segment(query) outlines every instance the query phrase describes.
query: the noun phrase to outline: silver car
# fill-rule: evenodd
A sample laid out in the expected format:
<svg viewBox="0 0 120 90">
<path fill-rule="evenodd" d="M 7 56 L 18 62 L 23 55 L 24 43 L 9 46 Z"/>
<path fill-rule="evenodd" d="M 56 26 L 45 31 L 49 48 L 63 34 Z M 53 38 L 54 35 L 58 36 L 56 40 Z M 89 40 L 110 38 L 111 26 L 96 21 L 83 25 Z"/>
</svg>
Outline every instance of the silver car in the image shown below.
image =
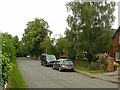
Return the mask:
<svg viewBox="0 0 120 90">
<path fill-rule="evenodd" d="M 61 72 L 63 70 L 67 70 L 74 71 L 74 66 L 73 62 L 68 59 L 58 59 L 60 60 L 55 61 L 53 65 L 53 69 L 56 69 L 60 71 Z"/>
<path fill-rule="evenodd" d="M 46 66 L 52 66 L 54 62 L 55 60 L 56 62 L 56 58 L 55 55 L 42 54 L 40 58 L 41 61 L 41 65 Z"/>
</svg>

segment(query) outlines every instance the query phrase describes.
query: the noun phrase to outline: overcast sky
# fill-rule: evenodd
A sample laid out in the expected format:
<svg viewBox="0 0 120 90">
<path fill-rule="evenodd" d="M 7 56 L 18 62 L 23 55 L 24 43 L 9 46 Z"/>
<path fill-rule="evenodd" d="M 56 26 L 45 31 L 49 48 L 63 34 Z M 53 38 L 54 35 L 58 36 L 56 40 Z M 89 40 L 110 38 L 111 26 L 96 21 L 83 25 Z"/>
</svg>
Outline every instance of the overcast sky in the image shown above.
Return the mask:
<svg viewBox="0 0 120 90">
<path fill-rule="evenodd" d="M 56 34 L 62 34 L 63 36 L 65 29 L 66 26 L 67 28 L 67 24 L 66 19 L 68 15 L 67 10 L 65 5 L 66 3 L 67 2 L 72 0 L 0 0 L 0 31 L 5 32 L 9 32 L 7 33 L 14 35 L 12 36 L 19 35 L 17 36 L 21 39 L 24 32 L 24 30 L 26 27 L 27 22 L 30 21 L 34 20 L 36 18 L 42 18 L 46 21 L 47 21 L 50 27 L 49 27 L 53 32 L 53 37 Z M 114 26 L 113 24 L 113 28 L 117 29 L 118 27 L 118 19 L 117 21 L 118 16 L 117 7 L 116 8 L 116 12 L 113 14 L 116 16 L 116 20 Z M 114 0 L 118 2 L 120 0 Z"/>
</svg>

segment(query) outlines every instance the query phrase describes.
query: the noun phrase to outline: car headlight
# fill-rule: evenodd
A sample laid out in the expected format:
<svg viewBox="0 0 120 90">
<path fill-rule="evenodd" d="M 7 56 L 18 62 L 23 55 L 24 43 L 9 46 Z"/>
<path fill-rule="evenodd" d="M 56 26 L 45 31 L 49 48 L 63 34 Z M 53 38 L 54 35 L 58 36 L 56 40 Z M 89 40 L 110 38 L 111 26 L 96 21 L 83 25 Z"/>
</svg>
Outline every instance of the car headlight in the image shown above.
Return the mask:
<svg viewBox="0 0 120 90">
<path fill-rule="evenodd" d="M 47 60 L 48 63 L 51 61 Z"/>
</svg>

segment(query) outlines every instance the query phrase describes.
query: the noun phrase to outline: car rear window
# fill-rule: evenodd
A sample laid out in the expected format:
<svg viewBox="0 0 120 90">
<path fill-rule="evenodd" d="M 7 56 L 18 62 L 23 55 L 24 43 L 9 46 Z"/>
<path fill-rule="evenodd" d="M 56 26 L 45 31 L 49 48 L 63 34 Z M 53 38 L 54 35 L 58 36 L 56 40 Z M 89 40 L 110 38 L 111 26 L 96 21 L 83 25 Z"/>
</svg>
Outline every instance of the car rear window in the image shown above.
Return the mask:
<svg viewBox="0 0 120 90">
<path fill-rule="evenodd" d="M 74 64 L 70 61 L 66 61 L 68 60 L 64 61 L 63 62 L 63 63 L 68 64 Z"/>
<path fill-rule="evenodd" d="M 56 60 L 56 57 L 53 55 L 47 55 L 47 59 L 51 61 Z"/>
</svg>

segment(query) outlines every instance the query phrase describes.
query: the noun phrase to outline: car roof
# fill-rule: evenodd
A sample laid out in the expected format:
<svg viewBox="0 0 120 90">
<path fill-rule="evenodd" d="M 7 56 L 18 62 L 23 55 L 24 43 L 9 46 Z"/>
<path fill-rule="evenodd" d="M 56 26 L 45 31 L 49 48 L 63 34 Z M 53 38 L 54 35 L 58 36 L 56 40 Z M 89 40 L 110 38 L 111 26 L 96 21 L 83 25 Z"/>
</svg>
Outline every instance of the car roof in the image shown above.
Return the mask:
<svg viewBox="0 0 120 90">
<path fill-rule="evenodd" d="M 58 59 L 58 61 L 62 61 L 69 60 L 71 59 Z"/>
<path fill-rule="evenodd" d="M 50 54 L 42 54 L 42 56 L 54 56 L 56 55 Z"/>
</svg>

